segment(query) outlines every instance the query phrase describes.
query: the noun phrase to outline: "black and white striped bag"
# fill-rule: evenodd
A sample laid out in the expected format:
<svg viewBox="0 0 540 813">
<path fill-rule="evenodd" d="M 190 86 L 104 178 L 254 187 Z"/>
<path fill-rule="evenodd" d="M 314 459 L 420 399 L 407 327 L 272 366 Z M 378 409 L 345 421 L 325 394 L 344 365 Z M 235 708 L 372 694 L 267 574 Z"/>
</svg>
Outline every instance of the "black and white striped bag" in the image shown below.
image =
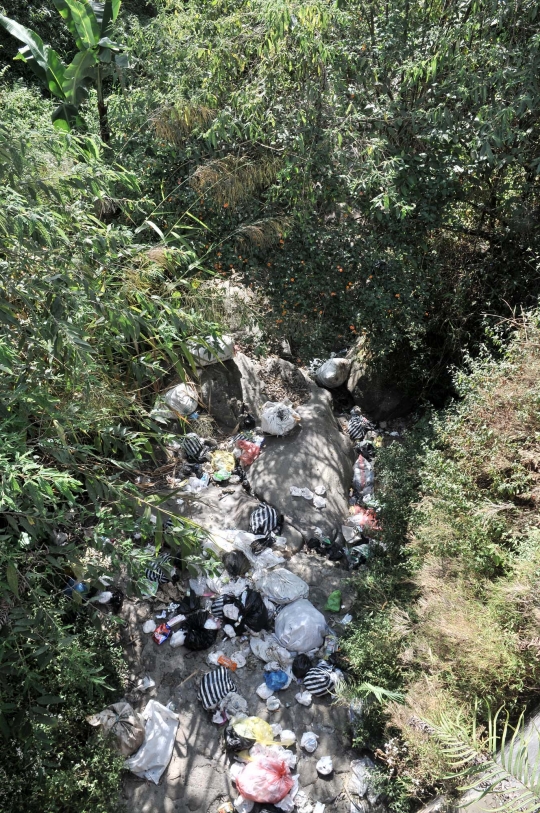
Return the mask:
<svg viewBox="0 0 540 813">
<path fill-rule="evenodd" d="M 166 554 L 161 554 L 146 568 L 145 573 L 146 579 L 152 582 L 157 582 L 161 584 L 168 583 L 171 579 L 174 568 L 170 563 L 171 559 L 171 555 L 164 553 Z"/>
<path fill-rule="evenodd" d="M 348 423 L 348 434 L 353 441 L 361 441 L 367 432 L 371 427 L 370 422 L 365 418 L 361 416 L 353 416 Z"/>
<path fill-rule="evenodd" d="M 198 435 L 194 433 L 189 433 L 182 439 L 182 446 L 185 452 L 187 459 L 198 462 L 204 447 L 204 445 Z"/>
<path fill-rule="evenodd" d="M 271 506 L 265 503 L 261 503 L 259 507 L 252 512 L 250 519 L 250 525 L 252 533 L 256 535 L 266 535 L 278 528 L 279 522 L 278 512 Z"/>
<path fill-rule="evenodd" d="M 322 696 L 330 691 L 334 684 L 332 677 L 333 670 L 331 665 L 321 660 L 318 665 L 309 670 L 303 679 L 303 683 L 306 690 L 315 696 Z"/>
<path fill-rule="evenodd" d="M 211 615 L 216 618 L 220 619 L 224 619 L 223 608 L 226 597 L 222 595 L 212 601 L 211 608 Z"/>
<path fill-rule="evenodd" d="M 218 669 L 205 675 L 202 679 L 198 694 L 198 699 L 202 704 L 204 709 L 207 711 L 216 709 L 221 700 L 229 693 L 237 691 L 237 686 L 231 678 L 228 670 L 224 667 L 219 667 Z"/>
</svg>

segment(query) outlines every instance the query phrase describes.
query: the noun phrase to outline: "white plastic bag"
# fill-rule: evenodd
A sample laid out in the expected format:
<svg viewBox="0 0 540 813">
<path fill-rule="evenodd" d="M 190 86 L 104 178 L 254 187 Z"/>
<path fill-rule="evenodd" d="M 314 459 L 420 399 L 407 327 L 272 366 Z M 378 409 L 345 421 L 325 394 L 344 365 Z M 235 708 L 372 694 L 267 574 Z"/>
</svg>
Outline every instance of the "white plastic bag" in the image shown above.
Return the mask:
<svg viewBox="0 0 540 813">
<path fill-rule="evenodd" d="M 266 701 L 273 694 L 273 690 L 268 687 L 265 683 L 261 683 L 256 690 L 256 693 L 261 699 Z"/>
<path fill-rule="evenodd" d="M 312 702 L 312 697 L 311 692 L 305 691 L 295 695 L 295 699 L 296 699 L 298 703 L 306 707 L 310 706 Z"/>
<path fill-rule="evenodd" d="M 158 784 L 160 778 L 170 762 L 179 720 L 179 716 L 168 708 L 153 699 L 148 702 L 142 716 L 146 721 L 144 742 L 141 748 L 125 762 L 126 767 L 138 776 Z"/>
<path fill-rule="evenodd" d="M 320 387 L 333 388 L 343 385 L 348 377 L 351 365 L 351 361 L 344 358 L 333 358 L 325 362 L 317 371 L 315 376 L 316 382 Z"/>
<path fill-rule="evenodd" d="M 320 648 L 324 642 L 327 626 L 324 616 L 306 599 L 300 599 L 285 607 L 276 618 L 275 627 L 275 635 L 281 645 L 291 652 L 307 653 Z"/>
<path fill-rule="evenodd" d="M 150 619 L 143 623 L 143 632 L 147 634 L 153 633 L 157 626 L 156 624 L 153 620 Z"/>
<path fill-rule="evenodd" d="M 333 765 L 332 760 L 330 756 L 327 756 L 320 758 L 316 765 L 316 769 L 320 776 L 326 776 L 331 774 L 333 770 Z"/>
<path fill-rule="evenodd" d="M 301 743 L 301 747 L 305 749 L 307 753 L 312 753 L 316 750 L 318 743 L 318 736 L 313 732 L 307 732 L 302 736 Z"/>
<path fill-rule="evenodd" d="M 277 661 L 281 667 L 285 669 L 292 664 L 293 656 L 289 653 L 287 649 L 281 646 L 273 634 L 263 630 L 259 635 L 253 635 L 250 640 L 250 646 L 251 650 L 257 657 L 266 662 Z"/>
<path fill-rule="evenodd" d="M 299 577 L 284 568 L 277 568 L 269 572 L 256 576 L 255 581 L 255 585 L 257 590 L 272 601 L 278 604 L 288 604 L 297 600 L 307 598 L 309 591 L 308 585 Z"/>
<path fill-rule="evenodd" d="M 296 736 L 292 730 L 283 730 L 280 734 L 280 740 L 281 744 L 285 746 L 289 746 L 293 745 L 296 741 Z"/>
<path fill-rule="evenodd" d="M 194 358 L 197 366 L 201 367 L 232 359 L 234 355 L 234 344 L 233 339 L 229 336 L 225 335 L 220 338 L 216 338 L 209 336 L 205 337 L 205 341 L 211 350 L 204 346 L 195 342 L 189 342 L 187 346 Z"/>
<path fill-rule="evenodd" d="M 99 713 L 86 718 L 87 722 L 94 727 L 100 727 L 105 734 L 109 732 L 114 735 L 118 749 L 123 756 L 129 756 L 139 749 L 144 740 L 145 732 L 143 718 L 126 702 L 119 702 L 108 707 Z"/>
<path fill-rule="evenodd" d="M 198 403 L 197 392 L 193 385 L 181 383 L 164 394 L 163 399 L 171 411 L 179 415 L 184 417 L 191 414 L 196 410 Z"/>
<path fill-rule="evenodd" d="M 272 695 L 267 699 L 266 704 L 268 711 L 273 712 L 279 709 L 282 705 L 279 699 Z"/>
<path fill-rule="evenodd" d="M 292 431 L 300 420 L 299 414 L 290 406 L 284 402 L 266 402 L 262 408 L 261 421 L 261 425 L 263 432 L 277 436 L 282 436 L 287 434 Z"/>
<path fill-rule="evenodd" d="M 170 639 L 170 647 L 175 648 L 184 645 L 186 634 L 185 630 L 180 630 L 173 633 Z"/>
</svg>

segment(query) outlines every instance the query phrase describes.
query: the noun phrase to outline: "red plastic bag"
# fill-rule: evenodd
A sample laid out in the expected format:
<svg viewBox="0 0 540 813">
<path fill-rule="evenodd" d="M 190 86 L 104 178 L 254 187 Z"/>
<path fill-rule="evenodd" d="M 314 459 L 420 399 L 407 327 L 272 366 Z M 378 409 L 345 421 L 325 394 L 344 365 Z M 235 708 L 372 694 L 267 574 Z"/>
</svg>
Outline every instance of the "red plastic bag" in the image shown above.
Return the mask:
<svg viewBox="0 0 540 813">
<path fill-rule="evenodd" d="M 258 755 L 245 767 L 236 779 L 237 790 L 245 799 L 262 803 L 275 804 L 281 801 L 292 789 L 294 782 L 289 769 L 284 760 L 277 755 Z"/>
<path fill-rule="evenodd" d="M 240 459 L 240 463 L 245 467 L 249 466 L 257 459 L 260 454 L 260 448 L 258 444 L 242 439 L 237 441 L 236 445 L 242 452 Z"/>
<path fill-rule="evenodd" d="M 351 513 L 354 515 L 352 520 L 355 526 L 366 532 L 373 530 L 380 530 L 380 525 L 377 519 L 376 512 L 372 509 L 366 509 L 359 506 L 353 506 Z"/>
</svg>

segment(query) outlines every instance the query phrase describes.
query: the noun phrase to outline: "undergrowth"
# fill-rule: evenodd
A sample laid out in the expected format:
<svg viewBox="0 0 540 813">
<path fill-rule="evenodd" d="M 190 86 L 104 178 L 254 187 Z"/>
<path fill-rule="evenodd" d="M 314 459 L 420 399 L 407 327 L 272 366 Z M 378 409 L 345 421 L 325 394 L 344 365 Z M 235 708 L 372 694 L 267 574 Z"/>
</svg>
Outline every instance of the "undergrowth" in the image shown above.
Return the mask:
<svg viewBox="0 0 540 813">
<path fill-rule="evenodd" d="M 427 417 L 400 442 L 386 448 L 377 460 L 383 526 L 380 539 L 386 547 L 356 579 L 359 618 L 344 647 L 357 678 L 404 692 L 405 702 L 371 706 L 356 722 L 356 743 L 374 748 L 390 775 L 401 781 L 410 805 L 417 804 L 435 791 L 452 791 L 447 757 L 424 722 L 462 711 L 466 725 L 475 718 L 481 727 L 487 720 L 487 710 L 505 706 L 513 720 L 537 703 L 540 683 L 540 535 L 538 505 L 540 498 L 540 322 L 536 312 L 514 323 L 515 334 L 510 348 L 497 360 L 487 356 L 473 363 L 469 372 L 458 375 L 456 385 L 461 398 L 443 414 Z M 404 800 L 390 804 L 396 811 Z"/>
</svg>

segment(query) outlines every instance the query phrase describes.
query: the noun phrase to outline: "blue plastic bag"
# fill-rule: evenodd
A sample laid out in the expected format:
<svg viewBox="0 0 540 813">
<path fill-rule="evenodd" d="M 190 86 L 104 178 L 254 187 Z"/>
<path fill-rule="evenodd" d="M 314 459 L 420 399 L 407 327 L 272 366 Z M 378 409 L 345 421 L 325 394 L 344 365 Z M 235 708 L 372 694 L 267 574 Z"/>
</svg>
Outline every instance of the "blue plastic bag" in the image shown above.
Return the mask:
<svg viewBox="0 0 540 813">
<path fill-rule="evenodd" d="M 278 691 L 284 688 L 289 682 L 289 678 L 287 674 L 281 670 L 276 671 L 266 672 L 265 671 L 264 676 L 266 685 L 273 691 Z"/>
</svg>

